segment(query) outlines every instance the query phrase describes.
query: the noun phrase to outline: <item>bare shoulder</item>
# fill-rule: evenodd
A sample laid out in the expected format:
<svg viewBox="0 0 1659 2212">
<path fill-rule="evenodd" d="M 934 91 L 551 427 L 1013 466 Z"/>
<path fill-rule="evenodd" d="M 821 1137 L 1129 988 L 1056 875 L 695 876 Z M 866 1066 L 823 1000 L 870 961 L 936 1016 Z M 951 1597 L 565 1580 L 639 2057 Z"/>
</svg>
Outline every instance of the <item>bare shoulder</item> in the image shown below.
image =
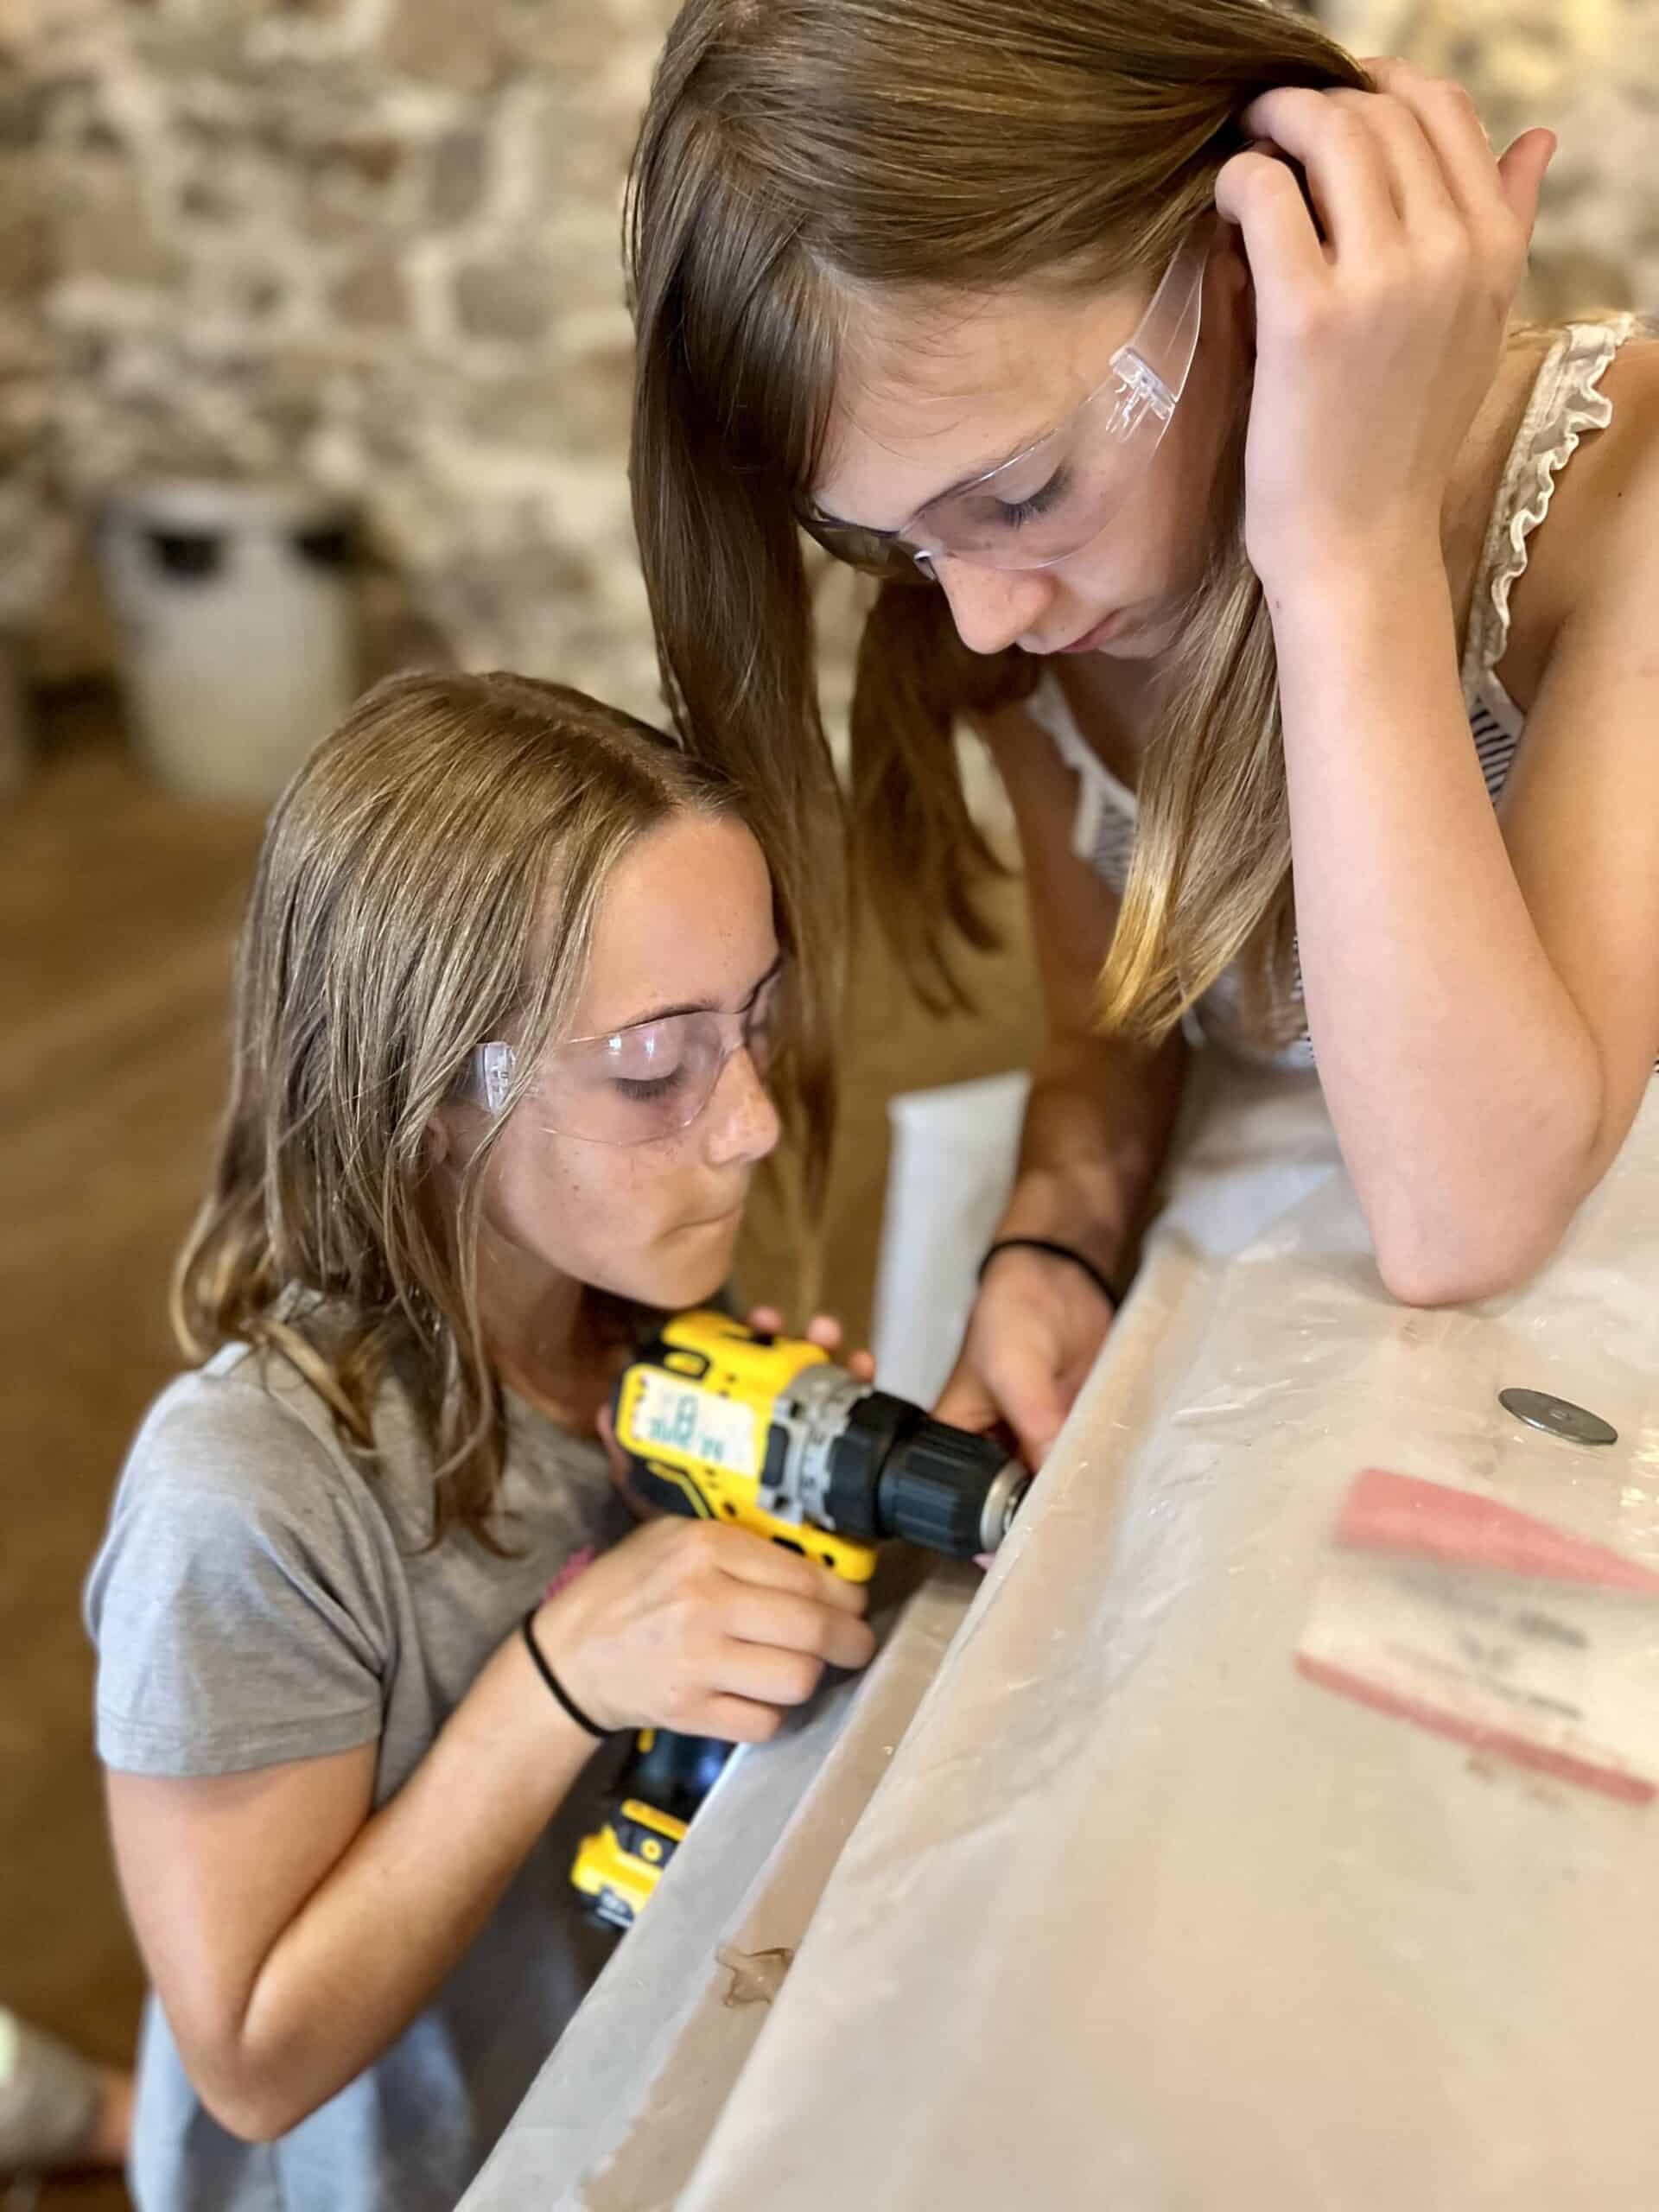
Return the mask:
<svg viewBox="0 0 1659 2212">
<path fill-rule="evenodd" d="M 1659 578 L 1659 337 L 1637 334 L 1619 348 L 1599 385 L 1612 409 L 1608 427 L 1582 438 L 1575 455 L 1557 478 L 1547 520 L 1534 531 L 1528 567 L 1515 588 L 1510 649 L 1502 671 L 1514 696 L 1524 707 L 1535 694 L 1566 626 L 1636 596 L 1650 598 Z"/>
<path fill-rule="evenodd" d="M 1579 457 L 1559 481 L 1571 551 L 1594 564 L 1599 544 L 1630 529 L 1633 512 L 1651 523 L 1654 500 L 1659 498 L 1659 335 L 1640 334 L 1625 342 L 1609 365 L 1599 386 L 1612 408 L 1608 428 L 1585 441 Z"/>
</svg>

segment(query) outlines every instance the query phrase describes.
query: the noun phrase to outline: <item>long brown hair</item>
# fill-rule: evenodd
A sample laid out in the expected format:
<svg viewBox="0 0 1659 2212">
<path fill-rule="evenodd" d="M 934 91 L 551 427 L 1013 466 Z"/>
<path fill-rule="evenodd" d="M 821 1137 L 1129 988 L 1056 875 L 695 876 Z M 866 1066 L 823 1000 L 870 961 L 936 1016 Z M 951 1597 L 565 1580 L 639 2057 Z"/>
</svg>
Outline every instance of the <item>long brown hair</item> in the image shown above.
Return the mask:
<svg viewBox="0 0 1659 2212">
<path fill-rule="evenodd" d="M 174 1323 L 188 1356 L 199 1362 L 232 1340 L 283 1354 L 320 1392 L 351 1446 L 372 1454 L 375 1393 L 394 1360 L 435 1459 L 434 1542 L 454 1523 L 502 1550 L 490 1523 L 505 1447 L 503 1400 L 486 1354 L 476 1294 L 480 1181 L 497 1135 L 581 988 L 601 897 L 615 868 L 642 837 L 680 811 L 737 811 L 728 780 L 652 728 L 564 687 L 511 674 L 397 677 L 367 694 L 289 785 L 268 826 L 240 943 L 235 980 L 232 1083 L 210 1189 L 176 1270 Z M 505 1034 L 517 1042 L 521 1075 L 447 1200 L 434 1173 L 433 1118 L 463 1084 L 477 1045 Z M 771 1078 L 791 1103 L 787 1049 Z"/>
<path fill-rule="evenodd" d="M 798 830 L 800 897 L 823 904 L 837 888 L 825 836 L 838 803 L 817 701 L 807 581 L 795 515 L 822 460 L 844 321 L 854 293 L 1052 281 L 1093 286 L 1151 283 L 1212 199 L 1216 172 L 1241 143 L 1237 118 L 1253 97 L 1275 85 L 1365 86 L 1365 73 L 1312 22 L 1262 0 L 686 0 L 660 63 L 632 169 L 626 242 L 638 343 L 632 470 L 637 527 L 670 706 L 690 746 L 732 768 Z M 1291 934 L 1288 823 L 1271 628 L 1242 543 L 1242 416 L 1226 463 L 1211 556 L 1142 781 L 1136 853 L 1101 992 L 1103 1018 L 1128 1033 L 1159 1036 L 1243 948 L 1266 1010 Z M 943 593 L 886 583 L 866 624 L 852 712 L 851 850 L 857 877 L 925 997 L 961 1001 L 953 941 L 987 942 L 980 894 L 994 857 L 967 811 L 954 748 L 953 723 L 1028 693 L 1036 665 L 1016 651 L 982 659 L 960 645 Z M 817 944 L 808 948 L 807 1009 L 824 1068 L 833 979 Z M 815 1062 L 814 1116 L 828 1115 L 829 1079 Z"/>
</svg>

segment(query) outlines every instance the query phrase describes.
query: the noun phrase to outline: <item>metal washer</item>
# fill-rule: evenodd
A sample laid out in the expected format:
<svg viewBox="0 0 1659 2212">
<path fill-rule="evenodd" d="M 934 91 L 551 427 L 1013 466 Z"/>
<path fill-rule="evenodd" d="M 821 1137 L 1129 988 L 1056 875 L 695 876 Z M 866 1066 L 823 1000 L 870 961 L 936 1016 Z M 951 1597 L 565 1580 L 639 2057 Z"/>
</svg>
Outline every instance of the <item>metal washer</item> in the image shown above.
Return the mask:
<svg viewBox="0 0 1659 2212">
<path fill-rule="evenodd" d="M 1599 1415 L 1567 1401 L 1546 1393 L 1526 1389 L 1510 1388 L 1499 1391 L 1499 1402 L 1516 1419 L 1568 1442 L 1588 1446 L 1604 1446 L 1618 1442 L 1618 1431 Z"/>
</svg>

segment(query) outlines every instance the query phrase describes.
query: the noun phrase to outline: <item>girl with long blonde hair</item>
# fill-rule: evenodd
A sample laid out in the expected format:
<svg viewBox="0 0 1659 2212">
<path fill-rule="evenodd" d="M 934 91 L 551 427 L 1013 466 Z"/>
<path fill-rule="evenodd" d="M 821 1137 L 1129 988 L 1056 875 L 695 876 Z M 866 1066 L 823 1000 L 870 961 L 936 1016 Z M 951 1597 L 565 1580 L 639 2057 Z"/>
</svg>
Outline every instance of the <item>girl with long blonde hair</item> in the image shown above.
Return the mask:
<svg viewBox="0 0 1659 2212">
<path fill-rule="evenodd" d="M 605 1955 L 575 1910 L 569 1868 L 615 1770 L 600 1739 L 646 1724 L 741 1742 L 767 1738 L 831 1662 L 861 1666 L 873 1648 L 857 1592 L 804 1558 L 735 1529 L 666 1517 L 636 1529 L 615 1491 L 597 1432 L 639 1312 L 703 1303 L 724 1283 L 748 1186 L 795 1096 L 788 958 L 798 922 L 729 781 L 641 724 L 559 686 L 499 676 L 407 676 L 372 692 L 295 779 L 270 823 L 238 957 L 232 1089 L 210 1192 L 179 1270 L 176 1319 L 193 1370 L 161 1395 L 130 1452 L 87 1595 L 99 1656 L 97 1734 L 122 1885 L 151 1980 L 130 2171 L 145 2211 L 449 2212 L 547 2056 Z"/>
<path fill-rule="evenodd" d="M 1509 319 L 1553 142 L 1534 130 L 1495 160 L 1465 94 L 1396 63 L 1359 63 L 1300 14 L 1247 0 L 686 0 L 663 57 L 632 169 L 626 240 L 639 347 L 632 461 L 636 518 L 668 694 L 687 744 L 743 776 L 784 842 L 797 895 L 825 912 L 842 897 L 841 806 L 819 718 L 810 641 L 810 541 L 874 575 L 851 716 L 851 875 L 933 1003 L 960 997 L 959 947 L 986 939 L 982 890 L 996 862 L 964 804 L 954 731 L 965 721 L 987 743 L 1013 802 L 1049 1016 L 1017 1179 L 942 1412 L 968 1423 L 1007 1417 L 1033 1461 L 1047 1448 L 1106 1332 L 1195 1044 L 1317 1069 L 1389 1290 L 1412 1302 L 1473 1300 L 1516 1285 L 1546 1258 L 1624 1141 L 1659 1048 L 1659 677 L 1649 636 L 1659 573 L 1659 350 L 1626 316 L 1534 332 Z M 821 1142 L 832 1113 L 829 1046 L 837 987 L 833 932 L 805 947 L 806 1102 Z"/>
</svg>

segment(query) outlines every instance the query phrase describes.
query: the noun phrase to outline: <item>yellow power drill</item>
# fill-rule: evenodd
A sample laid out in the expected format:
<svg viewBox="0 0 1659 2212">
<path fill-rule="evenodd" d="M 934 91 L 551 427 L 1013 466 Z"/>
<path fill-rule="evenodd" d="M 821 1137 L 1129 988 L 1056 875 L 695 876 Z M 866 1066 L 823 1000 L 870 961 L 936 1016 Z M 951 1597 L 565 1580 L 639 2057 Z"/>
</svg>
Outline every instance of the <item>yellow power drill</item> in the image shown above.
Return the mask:
<svg viewBox="0 0 1659 2212">
<path fill-rule="evenodd" d="M 914 1404 L 860 1381 L 811 1343 L 757 1332 L 724 1313 L 701 1309 L 676 1317 L 645 1344 L 619 1380 L 613 1403 L 613 1430 L 643 1498 L 671 1512 L 730 1523 L 787 1546 L 853 1582 L 870 1580 L 880 1540 L 893 1536 L 961 1559 L 995 1551 L 1008 1531 L 1032 1478 L 994 1439 L 937 1421 Z M 596 1919 L 625 1929 L 646 1901 L 730 1750 L 722 1742 L 643 1730 L 621 1777 L 619 1805 L 597 1834 L 583 1839 L 571 1876 Z"/>
</svg>

